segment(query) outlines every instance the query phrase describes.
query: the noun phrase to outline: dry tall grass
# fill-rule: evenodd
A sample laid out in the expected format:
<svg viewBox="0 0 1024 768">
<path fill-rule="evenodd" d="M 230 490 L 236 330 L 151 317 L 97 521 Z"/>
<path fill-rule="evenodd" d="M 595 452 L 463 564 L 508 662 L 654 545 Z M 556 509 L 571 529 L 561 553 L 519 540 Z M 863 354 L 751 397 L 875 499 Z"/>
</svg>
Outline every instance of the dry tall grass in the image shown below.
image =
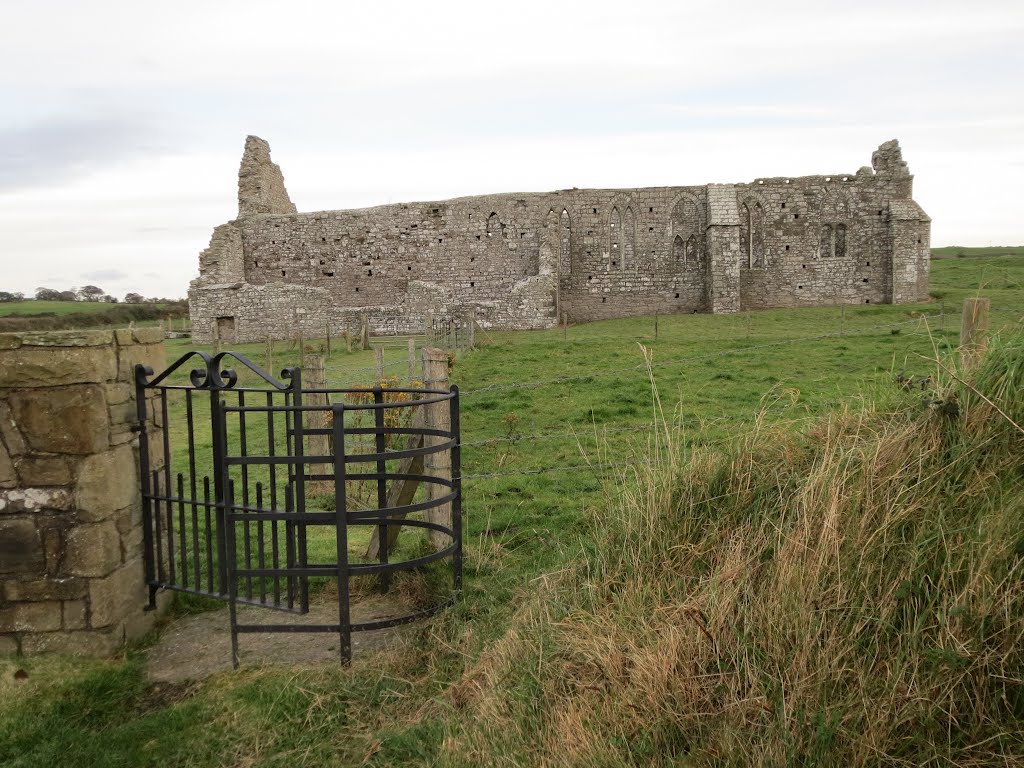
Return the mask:
<svg viewBox="0 0 1024 768">
<path fill-rule="evenodd" d="M 982 366 L 962 382 L 951 376 L 922 404 L 919 394 L 902 394 L 888 407 L 839 411 L 802 434 L 761 425 L 727 455 L 701 451 L 684 456 L 681 435 L 663 434 L 651 445 L 651 467 L 624 479 L 619 496 L 594 517 L 595 537 L 577 570 L 541 581 L 507 636 L 480 659 L 448 694 L 461 713 L 444 744 L 442 762 L 453 765 L 607 766 L 618 765 L 1024 765 L 1024 432 L 1024 336 L 993 345 Z"/>
</svg>

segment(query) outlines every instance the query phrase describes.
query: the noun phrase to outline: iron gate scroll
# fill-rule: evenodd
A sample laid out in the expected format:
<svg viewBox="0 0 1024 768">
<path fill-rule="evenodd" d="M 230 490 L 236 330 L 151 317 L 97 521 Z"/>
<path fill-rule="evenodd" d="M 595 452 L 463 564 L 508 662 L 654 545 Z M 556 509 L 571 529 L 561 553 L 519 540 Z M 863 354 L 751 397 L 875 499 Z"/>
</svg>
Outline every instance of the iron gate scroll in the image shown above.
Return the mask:
<svg viewBox="0 0 1024 768">
<path fill-rule="evenodd" d="M 384 388 L 304 389 L 299 368 L 284 369 L 279 381 L 239 353 L 223 352 L 214 356 L 198 351 L 186 354 L 157 376 L 149 368 L 136 366 L 145 563 L 151 608 L 161 588 L 225 599 L 229 603 L 233 661 L 238 664 L 238 634 L 266 632 L 330 632 L 339 634 L 342 661 L 351 659 L 351 632 L 387 628 L 428 616 L 449 605 L 462 587 L 462 533 L 458 390 Z M 393 574 L 450 559 L 453 590 L 426 608 L 378 621 L 352 623 L 350 607 L 351 578 L 375 575 L 386 592 Z M 337 580 L 338 619 L 329 623 L 246 624 L 239 621 L 238 603 L 303 614 L 309 613 L 311 586 L 327 580 Z M 393 561 L 389 552 L 389 529 L 401 526 L 442 533 L 448 543 L 426 554 Z M 349 554 L 349 528 L 373 528 L 381 545 L 374 561 L 361 562 Z M 425 456 L 448 453 L 451 459 L 450 478 L 422 470 Z M 389 487 L 401 482 L 420 486 L 424 493 L 389 502 Z M 445 408 L 451 425 L 440 429 L 431 418 L 412 417 L 429 409 Z M 433 511 L 451 510 L 444 519 L 411 519 L 408 515 Z M 151 445 L 148 424 L 162 425 L 162 439 Z M 231 357 L 242 371 L 223 367 Z M 185 373 L 189 362 L 202 364 Z"/>
</svg>

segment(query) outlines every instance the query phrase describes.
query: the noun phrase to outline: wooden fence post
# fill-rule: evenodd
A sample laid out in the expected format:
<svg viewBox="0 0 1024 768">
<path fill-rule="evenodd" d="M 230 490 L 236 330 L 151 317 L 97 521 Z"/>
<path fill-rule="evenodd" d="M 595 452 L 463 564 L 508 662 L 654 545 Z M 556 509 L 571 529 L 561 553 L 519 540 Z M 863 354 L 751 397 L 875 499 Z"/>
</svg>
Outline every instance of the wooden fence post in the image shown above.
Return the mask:
<svg viewBox="0 0 1024 768">
<path fill-rule="evenodd" d="M 268 335 L 266 339 L 265 360 L 265 370 L 273 375 L 273 338 Z"/>
<path fill-rule="evenodd" d="M 475 350 L 475 310 L 471 309 L 467 311 L 466 318 L 466 322 L 468 329 L 468 350 Z"/>
<path fill-rule="evenodd" d="M 361 350 L 370 350 L 370 340 L 369 322 L 368 317 L 363 317 L 360 334 L 361 344 Z"/>
<path fill-rule="evenodd" d="M 216 318 L 213 322 L 213 326 L 214 346 L 215 354 L 219 354 L 221 351 L 221 341 L 219 324 Z"/>
<path fill-rule="evenodd" d="M 423 351 L 423 381 L 425 389 L 449 391 L 448 373 L 448 356 L 445 350 L 434 347 L 425 347 Z M 427 429 L 451 431 L 449 402 L 447 400 L 423 406 Z M 424 475 L 451 480 L 451 456 L 448 450 L 424 455 Z M 447 503 L 441 506 L 427 510 L 426 516 L 428 521 L 451 527 L 451 504 Z M 431 530 L 429 534 L 429 539 L 434 548 L 440 550 L 449 544 L 448 537 L 438 531 Z M 448 494 L 448 488 L 431 483 L 426 483 L 427 499 L 435 499 Z M 446 438 L 429 436 L 424 438 L 428 447 L 444 442 Z"/>
<path fill-rule="evenodd" d="M 376 365 L 376 379 L 377 383 L 382 382 L 385 376 L 384 351 L 383 346 L 379 346 L 375 349 Z"/>
<path fill-rule="evenodd" d="M 329 412 L 326 408 L 328 401 L 327 395 L 322 393 L 309 393 L 305 390 L 326 389 L 325 363 L 323 356 L 315 354 L 302 354 L 302 365 L 303 406 L 324 406 L 325 410 L 308 412 L 307 426 L 314 428 L 330 427 L 328 416 Z M 331 454 L 328 434 L 321 435 L 306 435 L 305 455 L 327 456 Z M 309 464 L 309 474 L 333 475 L 333 465 L 325 463 Z M 313 493 L 326 492 L 331 484 L 327 481 L 313 481 L 311 485 Z"/>
<path fill-rule="evenodd" d="M 408 340 L 408 382 L 410 385 L 417 380 L 416 349 L 416 343 L 414 338 L 410 337 Z"/>
<path fill-rule="evenodd" d="M 984 354 L 987 344 L 987 334 L 990 304 L 990 298 L 969 298 L 964 301 L 961 323 L 960 344 L 961 363 L 964 368 L 969 368 L 976 364 Z"/>
<path fill-rule="evenodd" d="M 330 322 L 328 321 L 325 325 L 325 334 L 326 354 L 328 358 L 331 356 L 331 335 Z"/>
</svg>

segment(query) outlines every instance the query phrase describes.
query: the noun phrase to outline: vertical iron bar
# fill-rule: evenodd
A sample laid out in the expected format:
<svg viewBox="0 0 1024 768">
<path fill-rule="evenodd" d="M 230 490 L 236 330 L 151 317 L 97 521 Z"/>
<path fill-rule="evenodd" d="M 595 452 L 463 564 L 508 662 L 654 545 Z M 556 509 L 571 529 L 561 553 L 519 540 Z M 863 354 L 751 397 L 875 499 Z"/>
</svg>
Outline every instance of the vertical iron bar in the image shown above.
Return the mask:
<svg viewBox="0 0 1024 768">
<path fill-rule="evenodd" d="M 289 572 L 286 581 L 287 607 L 293 610 L 295 601 L 296 583 L 295 578 L 290 571 L 296 567 L 295 524 L 287 521 L 286 526 L 285 556 L 286 560 L 286 568 Z M 286 485 L 284 493 L 285 510 L 286 516 L 294 511 L 292 485 Z"/>
<path fill-rule="evenodd" d="M 224 502 L 226 489 L 225 484 L 228 477 L 228 471 L 225 459 L 227 447 L 226 442 L 226 415 L 222 410 L 222 403 L 218 389 L 210 392 L 211 400 L 211 424 L 213 435 L 213 457 L 214 493 L 216 516 L 217 570 L 218 583 L 216 593 L 220 595 L 227 595 L 227 555 L 225 537 Z"/>
<path fill-rule="evenodd" d="M 186 404 L 186 421 L 190 484 L 192 509 L 194 569 L 195 573 L 194 585 L 197 590 L 201 589 L 201 575 L 199 562 L 200 554 L 198 526 L 197 484 L 194 430 L 194 420 L 192 390 L 185 390 Z"/>
<path fill-rule="evenodd" d="M 166 586 L 163 555 L 162 528 L 163 527 L 161 505 L 158 497 L 160 497 L 159 470 L 151 470 L 151 484 L 154 501 L 155 534 L 156 574 L 157 582 L 162 586 Z"/>
<path fill-rule="evenodd" d="M 302 391 L 301 368 L 295 368 L 291 380 L 294 395 L 293 400 L 296 407 L 293 420 L 295 435 L 293 446 L 296 460 L 295 471 L 296 488 L 294 499 L 295 512 L 301 515 L 306 512 L 305 495 L 305 486 L 306 466 L 304 460 L 304 430 L 302 406 L 303 402 Z M 300 520 L 297 524 L 297 562 L 300 568 L 307 565 L 307 538 L 306 523 Z M 302 575 L 298 579 L 300 606 L 301 613 L 307 613 L 309 604 L 308 576 Z"/>
<path fill-rule="evenodd" d="M 289 457 L 293 456 L 293 447 L 294 435 L 293 430 L 292 389 L 285 390 L 285 455 Z M 284 525 L 285 542 L 284 543 L 286 568 L 290 569 L 295 567 L 294 552 L 295 523 L 286 518 Z M 295 467 L 293 463 L 287 463 L 287 481 L 284 492 L 285 512 L 292 512 L 292 489 L 294 485 Z M 294 595 L 295 583 L 294 578 L 290 573 L 286 578 L 286 602 L 289 609 L 294 608 Z"/>
<path fill-rule="evenodd" d="M 335 520 L 337 556 L 338 598 L 339 624 L 339 650 L 342 663 L 348 665 L 351 660 L 351 624 L 349 600 L 349 575 L 347 529 L 346 465 L 344 439 L 344 415 L 345 405 L 341 403 L 332 406 L 333 455 L 335 491 Z"/>
<path fill-rule="evenodd" d="M 452 395 L 450 402 L 450 428 L 454 443 L 451 453 L 451 476 L 455 493 L 451 506 L 452 512 L 452 527 L 455 549 L 453 555 L 453 576 L 454 588 L 459 591 L 462 587 L 463 571 L 462 499 L 460 399 L 458 386 L 453 384 L 450 388 Z"/>
<path fill-rule="evenodd" d="M 227 589 L 228 593 L 231 639 L 232 667 L 237 670 L 239 664 L 237 605 L 238 588 L 237 579 L 237 565 L 235 561 L 235 529 L 234 522 L 231 518 L 234 504 L 234 482 L 225 476 L 226 497 L 223 506 L 223 520 L 226 526 L 224 538 L 227 559 L 230 564 L 227 570 Z"/>
<path fill-rule="evenodd" d="M 181 565 L 181 586 L 187 589 L 189 568 L 188 564 L 187 535 L 186 519 L 184 495 L 184 476 L 180 471 L 177 475 L 177 490 L 178 496 L 180 549 Z"/>
<path fill-rule="evenodd" d="M 164 486 L 166 501 L 166 509 L 168 568 L 168 579 L 173 584 L 177 584 L 174 548 L 173 505 L 170 499 L 173 487 L 172 483 L 170 442 L 168 424 L 168 413 L 167 396 L 162 399 L 161 406 L 163 433 L 164 459 Z"/>
<path fill-rule="evenodd" d="M 251 530 L 247 512 L 243 509 L 243 548 L 246 570 L 251 570 L 252 566 L 251 537 Z M 239 433 L 240 457 L 247 457 L 246 417 L 245 410 L 239 410 L 238 416 L 239 420 Z M 248 483 L 248 466 L 244 463 L 240 466 L 242 485 L 242 504 L 244 508 L 248 508 L 250 499 Z M 253 583 L 252 576 L 246 576 L 246 598 L 251 600 L 253 596 Z M 239 390 L 237 394 L 239 409 L 244 408 L 245 402 L 244 391 Z"/>
<path fill-rule="evenodd" d="M 209 476 L 204 476 L 203 480 L 204 494 L 204 500 L 206 559 L 207 583 L 207 592 L 211 594 L 216 594 L 214 587 L 214 568 L 213 537 L 214 533 L 213 526 L 213 513 L 211 509 L 211 503 L 212 499 L 211 495 L 210 480 Z"/>
<path fill-rule="evenodd" d="M 269 478 L 270 510 L 278 511 L 277 464 L 269 463 Z M 275 570 L 280 567 L 279 556 L 278 521 L 270 520 L 271 532 L 272 566 Z M 276 457 L 276 438 L 274 424 L 274 419 L 277 411 L 268 410 L 268 456 Z M 274 575 L 273 582 L 274 606 L 281 606 L 280 576 Z M 266 393 L 266 401 L 269 410 L 273 405 L 273 395 L 270 391 Z M 287 411 L 284 412 L 287 420 Z"/>
<path fill-rule="evenodd" d="M 145 380 L 146 372 L 144 365 L 135 365 L 136 396 L 136 413 L 139 436 L 139 451 L 143 538 L 143 556 L 145 580 L 148 586 L 148 601 L 147 610 L 156 609 L 156 594 L 157 588 L 154 558 L 153 523 L 150 476 L 150 462 L 147 424 L 148 419 Z"/>
<path fill-rule="evenodd" d="M 379 384 L 373 388 L 375 429 L 375 452 L 382 456 L 386 448 L 386 443 L 384 431 L 385 419 L 382 388 Z M 385 523 L 380 523 L 378 527 L 378 545 L 379 561 L 382 565 L 388 564 L 388 536 L 389 526 Z M 376 482 L 377 488 L 377 510 L 387 508 L 387 483 L 383 477 L 379 477 Z M 379 582 L 380 592 L 386 593 L 390 586 L 390 574 L 386 570 L 381 572 Z M 386 471 L 386 461 L 380 457 L 376 462 L 376 471 L 378 475 L 383 475 Z"/>
<path fill-rule="evenodd" d="M 265 542 L 263 522 L 262 519 L 257 522 L 257 561 L 259 569 L 265 569 L 266 565 L 265 558 Z M 256 508 L 260 511 L 264 511 L 263 504 L 263 483 L 257 482 L 255 487 L 256 501 Z M 260 602 L 265 604 L 267 599 L 267 591 L 266 586 L 267 580 L 267 576 L 259 576 L 259 588 Z"/>
</svg>

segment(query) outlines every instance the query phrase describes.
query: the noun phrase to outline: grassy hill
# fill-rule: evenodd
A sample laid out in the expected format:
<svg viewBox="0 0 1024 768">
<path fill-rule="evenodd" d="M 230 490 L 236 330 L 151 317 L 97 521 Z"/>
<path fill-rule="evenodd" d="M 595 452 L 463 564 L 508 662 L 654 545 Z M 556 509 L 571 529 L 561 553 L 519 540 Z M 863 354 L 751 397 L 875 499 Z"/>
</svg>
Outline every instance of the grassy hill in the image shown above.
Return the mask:
<svg viewBox="0 0 1024 768">
<path fill-rule="evenodd" d="M 940 261 L 933 264 L 933 302 L 920 305 L 775 310 L 730 316 L 687 315 L 610 321 L 544 332 L 480 334 L 484 347 L 458 358 L 452 376 L 462 389 L 467 563 L 465 597 L 452 609 L 413 630 L 413 642 L 399 652 L 365 655 L 353 668 L 285 666 L 244 669 L 170 691 L 147 684 L 138 648 L 112 662 L 35 658 L 0 662 L 0 765 L 78 765 L 718 765 L 1012 764 L 1024 760 L 1021 648 L 1023 644 L 1021 437 L 1009 420 L 1024 425 L 1021 407 L 1024 256 Z M 960 301 L 979 292 L 993 299 L 992 326 L 1006 337 L 968 387 L 945 374 L 958 334 Z M 372 382 L 373 353 L 346 353 L 336 339 L 327 372 L 331 383 Z M 904 391 L 893 380 L 901 370 L 934 380 L 927 390 Z M 270 368 L 295 363 L 299 350 L 278 344 Z M 388 373 L 404 370 L 404 352 L 388 351 Z M 168 343 L 169 360 L 189 348 L 183 340 Z M 242 349 L 262 364 L 267 350 L 252 344 Z"/>
</svg>

